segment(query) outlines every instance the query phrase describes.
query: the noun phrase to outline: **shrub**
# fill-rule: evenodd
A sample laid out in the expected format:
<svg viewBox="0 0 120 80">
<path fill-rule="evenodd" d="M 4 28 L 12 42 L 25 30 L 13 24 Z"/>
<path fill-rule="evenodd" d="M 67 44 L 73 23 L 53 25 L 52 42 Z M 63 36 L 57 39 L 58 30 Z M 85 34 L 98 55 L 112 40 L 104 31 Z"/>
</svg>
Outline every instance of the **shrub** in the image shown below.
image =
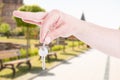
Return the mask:
<svg viewBox="0 0 120 80">
<path fill-rule="evenodd" d="M 58 51 L 64 48 L 63 47 L 62 45 L 61 45 L 54 45 L 56 46 L 52 47 L 52 51 Z"/>
<path fill-rule="evenodd" d="M 32 49 L 29 49 L 29 56 L 34 56 L 38 54 L 38 49 L 36 48 Z M 22 49 L 20 50 L 21 54 L 21 58 L 25 58 L 27 54 L 26 53 L 26 49 Z"/>
<path fill-rule="evenodd" d="M 29 52 L 30 56 L 34 56 L 38 54 L 38 49 L 36 48 L 32 49 L 29 49 Z"/>
<path fill-rule="evenodd" d="M 80 45 L 84 45 L 85 43 L 80 41 L 79 43 Z"/>
<path fill-rule="evenodd" d="M 22 28 L 20 28 L 16 27 L 16 28 L 12 30 L 12 35 L 15 36 L 24 36 L 24 32 Z"/>
<path fill-rule="evenodd" d="M 21 58 L 25 58 L 26 56 L 26 49 L 20 49 L 21 57 Z"/>
<path fill-rule="evenodd" d="M 10 25 L 6 23 L 2 23 L 0 26 L 0 33 L 5 34 L 3 35 L 7 36 L 8 39 L 10 35 Z"/>
<path fill-rule="evenodd" d="M 78 43 L 74 42 L 74 46 L 72 42 L 71 42 L 67 45 L 70 47 L 74 47 L 78 46 Z"/>
</svg>

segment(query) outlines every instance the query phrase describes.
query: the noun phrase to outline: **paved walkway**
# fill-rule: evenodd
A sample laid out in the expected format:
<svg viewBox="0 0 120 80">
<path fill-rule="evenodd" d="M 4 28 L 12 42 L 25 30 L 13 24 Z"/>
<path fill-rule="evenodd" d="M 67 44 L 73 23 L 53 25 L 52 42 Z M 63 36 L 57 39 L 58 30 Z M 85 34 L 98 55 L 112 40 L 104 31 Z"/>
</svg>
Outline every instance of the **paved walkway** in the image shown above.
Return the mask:
<svg viewBox="0 0 120 80">
<path fill-rule="evenodd" d="M 92 49 L 88 51 L 87 52 L 64 63 L 48 71 L 44 71 L 40 72 L 41 73 L 36 76 L 36 75 L 32 78 L 26 80 L 120 80 L 120 59 L 112 58 L 114 57 L 109 57 L 104 54 L 103 53 L 98 51 L 94 49 Z M 32 74 L 31 74 L 32 77 L 34 75 Z M 26 78 L 24 77 L 23 77 L 24 80 Z M 30 78 L 30 74 L 28 75 Z M 21 79 L 22 80 L 22 78 Z"/>
<path fill-rule="evenodd" d="M 66 63 L 58 66 L 58 67 L 55 68 L 50 70 L 51 71 L 40 73 L 39 75 L 32 79 L 33 80 L 120 80 L 120 60 L 112 57 L 109 57 L 102 53 L 96 50 L 92 49 L 90 50 L 84 54 L 81 55 L 75 58 L 70 60 Z"/>
</svg>

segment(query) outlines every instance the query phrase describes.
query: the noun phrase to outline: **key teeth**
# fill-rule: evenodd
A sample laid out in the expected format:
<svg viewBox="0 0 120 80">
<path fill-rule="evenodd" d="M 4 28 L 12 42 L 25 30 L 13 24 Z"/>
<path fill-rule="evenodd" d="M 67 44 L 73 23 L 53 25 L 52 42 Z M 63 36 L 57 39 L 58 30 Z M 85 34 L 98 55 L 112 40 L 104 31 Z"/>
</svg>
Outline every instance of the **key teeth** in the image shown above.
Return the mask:
<svg viewBox="0 0 120 80">
<path fill-rule="evenodd" d="M 42 70 L 45 70 L 45 65 L 46 67 L 45 62 L 45 56 L 42 56 Z"/>
<path fill-rule="evenodd" d="M 42 70 L 45 70 L 46 69 L 45 58 L 48 53 L 48 48 L 47 50 L 46 46 L 43 45 L 40 49 L 42 50 L 39 50 L 39 53 L 41 57 L 42 63 Z"/>
</svg>

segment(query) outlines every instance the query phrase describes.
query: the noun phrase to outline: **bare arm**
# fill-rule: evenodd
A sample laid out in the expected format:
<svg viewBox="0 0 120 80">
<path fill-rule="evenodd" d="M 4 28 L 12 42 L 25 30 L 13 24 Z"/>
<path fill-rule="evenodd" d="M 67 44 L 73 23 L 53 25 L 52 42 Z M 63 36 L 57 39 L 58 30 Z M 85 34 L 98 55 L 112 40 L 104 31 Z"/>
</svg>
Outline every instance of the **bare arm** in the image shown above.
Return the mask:
<svg viewBox="0 0 120 80">
<path fill-rule="evenodd" d="M 81 40 L 85 42 L 94 48 L 95 48 L 104 52 L 110 55 L 115 56 L 120 58 L 120 31 L 118 30 L 110 29 L 96 25 L 88 22 L 80 21 L 81 28 L 79 29 L 78 30 L 75 34 L 76 37 Z"/>
<path fill-rule="evenodd" d="M 57 10 L 53 10 L 53 11 L 45 13 L 41 12 L 37 13 L 26 12 L 14 11 L 13 15 L 15 16 L 23 19 L 23 21 L 34 24 L 42 26 L 40 30 L 40 42 L 44 43 L 44 39 L 47 44 L 53 40 L 59 37 L 67 37 L 71 35 L 77 36 L 76 37 L 80 40 L 81 40 L 85 42 L 94 48 L 95 48 L 106 53 L 110 55 L 115 56 L 120 58 L 120 31 L 118 30 L 110 29 L 96 25 L 95 24 L 84 21 L 82 21 L 62 12 Z M 47 33 L 49 30 L 49 33 L 47 34 Z M 46 34 L 48 35 L 47 36 L 45 36 Z"/>
</svg>

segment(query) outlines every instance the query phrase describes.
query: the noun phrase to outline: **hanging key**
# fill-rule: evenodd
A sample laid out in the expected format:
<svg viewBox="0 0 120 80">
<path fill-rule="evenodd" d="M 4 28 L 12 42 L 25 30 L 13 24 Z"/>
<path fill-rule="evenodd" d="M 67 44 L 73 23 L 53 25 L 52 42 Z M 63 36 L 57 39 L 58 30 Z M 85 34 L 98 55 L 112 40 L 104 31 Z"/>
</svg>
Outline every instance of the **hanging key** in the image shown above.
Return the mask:
<svg viewBox="0 0 120 80">
<path fill-rule="evenodd" d="M 42 68 L 44 71 L 46 66 L 45 63 L 45 59 L 48 53 L 48 50 L 46 46 L 45 45 L 44 43 L 42 47 L 40 47 L 39 52 L 40 57 L 41 55 L 42 64 Z"/>
<path fill-rule="evenodd" d="M 42 47 L 40 47 L 39 52 L 40 57 L 41 55 L 42 64 L 42 68 L 44 71 L 46 66 L 45 63 L 45 59 L 48 53 L 48 49 L 45 45 L 46 37 L 49 31 L 49 29 L 47 33 L 45 36 L 44 41 Z"/>
</svg>

